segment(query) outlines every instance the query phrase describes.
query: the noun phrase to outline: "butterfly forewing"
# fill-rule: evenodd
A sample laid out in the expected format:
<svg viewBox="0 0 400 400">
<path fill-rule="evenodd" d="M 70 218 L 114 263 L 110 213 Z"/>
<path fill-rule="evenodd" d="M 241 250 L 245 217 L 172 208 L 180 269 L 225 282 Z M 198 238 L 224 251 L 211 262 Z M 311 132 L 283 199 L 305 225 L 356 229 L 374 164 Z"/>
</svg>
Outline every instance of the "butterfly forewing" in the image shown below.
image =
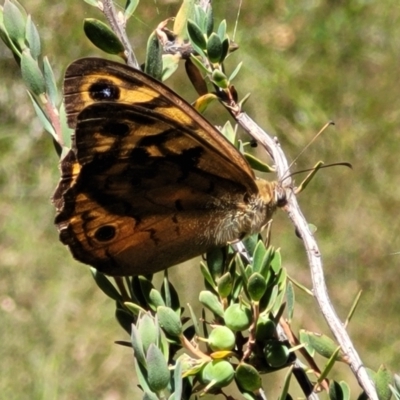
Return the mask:
<svg viewBox="0 0 400 400">
<path fill-rule="evenodd" d="M 167 87 L 151 77 L 138 70 L 133 69 L 123 64 L 95 58 L 86 58 L 74 62 L 67 69 L 64 82 L 64 98 L 69 126 L 75 128 L 77 117 L 82 110 L 88 106 L 95 103 L 114 102 L 121 105 L 126 104 L 137 110 L 139 123 L 139 116 L 152 116 L 160 121 L 167 120 L 171 121 L 182 130 L 189 130 L 192 136 L 192 140 L 197 140 L 202 146 L 208 146 L 213 152 L 227 163 L 231 164 L 230 169 L 236 180 L 240 180 L 251 190 L 255 190 L 254 181 L 254 174 L 248 164 L 232 145 L 206 120 L 184 100 Z M 226 146 L 231 147 L 228 152 Z"/>
</svg>

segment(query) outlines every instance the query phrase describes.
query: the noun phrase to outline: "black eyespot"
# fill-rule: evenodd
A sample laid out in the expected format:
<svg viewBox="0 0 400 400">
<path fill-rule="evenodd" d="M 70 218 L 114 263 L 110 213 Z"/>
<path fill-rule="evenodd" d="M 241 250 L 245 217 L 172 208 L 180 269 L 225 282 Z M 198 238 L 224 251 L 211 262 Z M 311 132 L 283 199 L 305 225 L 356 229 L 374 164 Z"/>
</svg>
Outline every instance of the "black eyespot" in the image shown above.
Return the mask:
<svg viewBox="0 0 400 400">
<path fill-rule="evenodd" d="M 111 240 L 115 237 L 116 233 L 116 229 L 114 226 L 106 225 L 101 227 L 95 232 L 95 233 L 94 237 L 100 242 L 106 242 Z"/>
<path fill-rule="evenodd" d="M 111 82 L 107 81 L 101 81 L 91 85 L 89 89 L 89 94 L 92 99 L 97 101 L 106 100 L 118 100 L 120 97 L 120 89 Z"/>
</svg>

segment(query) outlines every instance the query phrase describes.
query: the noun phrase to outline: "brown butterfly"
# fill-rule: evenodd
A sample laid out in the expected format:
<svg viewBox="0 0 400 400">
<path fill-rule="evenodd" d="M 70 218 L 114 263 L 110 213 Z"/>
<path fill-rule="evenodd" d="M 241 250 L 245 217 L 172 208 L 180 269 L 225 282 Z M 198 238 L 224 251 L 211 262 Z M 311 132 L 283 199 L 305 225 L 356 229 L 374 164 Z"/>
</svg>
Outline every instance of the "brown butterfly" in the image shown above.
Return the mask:
<svg viewBox="0 0 400 400">
<path fill-rule="evenodd" d="M 68 246 L 76 259 L 110 275 L 121 276 L 153 273 L 259 231 L 270 219 L 276 207 L 284 203 L 285 197 L 278 183 L 255 178 L 253 171 L 238 150 L 222 136 L 220 132 L 185 101 L 166 86 L 142 72 L 118 63 L 96 58 L 85 58 L 73 62 L 67 69 L 64 82 L 64 97 L 69 126 L 75 130 L 72 148 L 61 163 L 62 176 L 53 198 L 57 211 L 56 222 L 62 243 Z"/>
</svg>

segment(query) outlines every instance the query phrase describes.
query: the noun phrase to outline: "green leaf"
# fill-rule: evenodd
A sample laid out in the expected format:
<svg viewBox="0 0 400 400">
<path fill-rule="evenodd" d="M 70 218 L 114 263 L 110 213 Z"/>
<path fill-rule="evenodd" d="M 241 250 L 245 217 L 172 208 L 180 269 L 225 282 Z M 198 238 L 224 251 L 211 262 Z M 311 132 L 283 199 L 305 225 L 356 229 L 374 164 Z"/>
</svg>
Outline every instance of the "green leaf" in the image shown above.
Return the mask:
<svg viewBox="0 0 400 400">
<path fill-rule="evenodd" d="M 99 8 L 99 4 L 98 0 L 84 0 L 87 4 L 91 5 L 97 8 Z"/>
<path fill-rule="evenodd" d="M 33 58 L 28 49 L 23 51 L 21 59 L 21 71 L 23 79 L 27 86 L 30 91 L 35 95 L 39 96 L 45 93 L 46 89 L 45 81 L 42 73 L 38 65 L 38 62 Z"/>
<path fill-rule="evenodd" d="M 231 74 L 229 78 L 230 81 L 232 81 L 236 76 L 239 72 L 243 64 L 243 62 L 240 62 L 236 67 L 234 71 Z"/>
<path fill-rule="evenodd" d="M 216 84 L 219 88 L 223 89 L 227 89 L 229 86 L 229 81 L 226 75 L 221 71 L 217 69 L 213 71 L 211 77 L 212 82 Z"/>
<path fill-rule="evenodd" d="M 190 303 L 188 303 L 187 306 L 189 310 L 190 318 L 192 320 L 194 331 L 195 329 L 195 334 L 198 336 L 200 336 L 200 331 L 199 320 L 196 315 Z"/>
<path fill-rule="evenodd" d="M 293 284 L 289 281 L 287 284 L 286 290 L 287 308 L 288 318 L 288 322 L 290 323 L 293 317 L 295 301 L 295 293 L 293 288 Z"/>
<path fill-rule="evenodd" d="M 217 279 L 217 291 L 221 298 L 227 298 L 230 294 L 232 290 L 233 286 L 233 280 L 232 276 L 229 271 Z"/>
<path fill-rule="evenodd" d="M 249 277 L 247 285 L 247 290 L 249 294 L 252 301 L 258 302 L 262 297 L 266 291 L 267 287 L 267 283 L 264 277 L 260 274 L 256 272 L 255 272 Z"/>
<path fill-rule="evenodd" d="M 191 53 L 190 59 L 193 63 L 202 73 L 207 74 L 211 73 L 211 71 L 196 57 L 192 54 Z"/>
<path fill-rule="evenodd" d="M 211 102 L 212 102 L 218 99 L 218 98 L 215 94 L 211 93 L 207 93 L 207 94 L 201 96 L 191 105 L 200 113 L 204 113 L 207 108 Z"/>
<path fill-rule="evenodd" d="M 193 17 L 194 15 L 194 21 L 199 27 L 204 34 L 206 34 L 207 30 L 207 15 L 203 7 L 198 4 L 195 4 Z"/>
<path fill-rule="evenodd" d="M 231 122 L 229 121 L 228 120 L 222 128 L 221 127 L 221 132 L 225 137 L 227 140 L 233 144 L 235 144 L 236 140 L 236 131 L 232 126 Z"/>
<path fill-rule="evenodd" d="M 245 247 L 249 254 L 254 254 L 257 244 L 258 246 L 259 238 L 259 234 L 255 234 L 247 237 L 242 241 Z"/>
<path fill-rule="evenodd" d="M 265 172 L 267 173 L 274 172 L 274 168 L 270 167 L 270 166 L 254 156 L 251 154 L 246 152 L 245 151 L 244 156 L 250 165 L 252 169 L 254 169 L 261 172 Z"/>
<path fill-rule="evenodd" d="M 340 347 L 338 346 L 334 352 L 332 353 L 320 375 L 318 378 L 317 382 L 317 386 L 321 384 L 328 376 L 334 365 L 337 359 L 338 355 L 340 351 Z"/>
<path fill-rule="evenodd" d="M 330 400 L 345 400 L 343 392 L 341 385 L 337 382 L 332 380 L 329 386 L 329 396 Z"/>
<path fill-rule="evenodd" d="M 187 22 L 189 17 L 193 16 L 195 0 L 184 0 L 182 3 L 180 8 L 175 18 L 173 27 L 173 31 L 177 36 L 178 42 L 183 43 L 188 37 L 187 28 Z"/>
<path fill-rule="evenodd" d="M 159 392 L 165 390 L 168 386 L 170 378 L 170 374 L 167 363 L 160 349 L 153 344 L 151 344 L 146 355 L 147 371 L 147 380 L 151 390 L 155 392 Z"/>
<path fill-rule="evenodd" d="M 213 289 L 217 290 L 216 284 L 214 281 L 213 277 L 212 277 L 207 265 L 203 262 L 200 262 L 200 270 L 205 280 Z"/>
<path fill-rule="evenodd" d="M 227 25 L 226 20 L 222 20 L 219 25 L 217 32 L 218 35 L 222 43 L 226 38 L 226 31 Z"/>
<path fill-rule="evenodd" d="M 47 56 L 43 58 L 43 71 L 46 87 L 46 93 L 47 93 L 52 105 L 55 107 L 57 105 L 58 101 L 58 90 L 53 71 L 50 64 Z"/>
<path fill-rule="evenodd" d="M 182 324 L 180 318 L 175 311 L 168 307 L 162 306 L 157 308 L 157 315 L 160 327 L 163 329 L 166 334 L 172 337 L 178 337 L 182 335 Z"/>
<path fill-rule="evenodd" d="M 132 16 L 136 9 L 139 3 L 139 0 L 127 0 L 127 2 L 125 6 L 124 15 L 126 20 L 127 20 Z"/>
<path fill-rule="evenodd" d="M 30 51 L 33 58 L 37 60 L 41 53 L 41 46 L 40 37 L 35 25 L 33 23 L 30 15 L 28 15 L 26 23 L 26 41 L 28 42 Z"/>
<path fill-rule="evenodd" d="M 396 390 L 400 392 L 400 375 L 396 374 L 394 374 L 394 386 L 396 389 Z"/>
<path fill-rule="evenodd" d="M 136 324 L 138 333 L 139 333 L 144 353 L 146 353 L 149 348 L 151 344 L 158 344 L 159 331 L 154 318 L 149 312 L 140 315 Z"/>
<path fill-rule="evenodd" d="M 223 63 L 224 61 L 227 57 L 229 53 L 230 46 L 229 39 L 227 38 L 222 41 L 222 48 L 221 52 L 220 63 Z M 234 72 L 231 75 L 231 77 L 234 77 L 238 71 L 237 67 Z"/>
<path fill-rule="evenodd" d="M 97 47 L 105 52 L 109 54 L 118 55 L 123 55 L 125 50 L 123 45 L 117 36 L 106 24 L 99 20 L 92 18 L 88 18 L 84 20 L 84 31 L 89 40 Z"/>
<path fill-rule="evenodd" d="M 272 274 L 271 264 L 273 257 L 274 259 L 275 249 L 271 246 L 269 246 L 264 254 L 262 259 L 259 260 L 260 264 L 255 269 L 263 276 L 267 283 L 268 282 L 269 282 L 271 278 Z M 265 249 L 265 246 L 263 242 L 262 245 Z"/>
<path fill-rule="evenodd" d="M 26 48 L 25 39 L 26 15 L 24 15 L 18 7 L 10 1 L 6 0 L 4 4 L 3 12 L 4 14 L 4 26 L 10 39 L 17 48 L 22 51 Z"/>
<path fill-rule="evenodd" d="M 255 272 L 259 272 L 263 267 L 264 263 L 267 261 L 268 257 L 267 251 L 264 244 L 261 240 L 259 240 L 254 251 L 253 256 L 253 260 L 252 265 L 253 263 L 253 269 Z"/>
<path fill-rule="evenodd" d="M 206 10 L 206 32 L 207 36 L 210 36 L 212 34 L 214 26 L 214 22 L 213 11 L 212 6 L 210 1 Z"/>
<path fill-rule="evenodd" d="M 213 63 L 219 63 L 221 59 L 222 53 L 222 43 L 219 37 L 216 33 L 212 33 L 207 42 L 207 55 L 209 60 Z"/>
<path fill-rule="evenodd" d="M 157 289 L 153 288 L 152 288 L 149 293 L 148 296 L 149 305 L 153 306 L 152 307 L 152 308 L 156 308 L 160 306 L 164 306 L 165 304 L 164 300 L 161 294 Z"/>
<path fill-rule="evenodd" d="M 153 392 L 145 391 L 143 395 L 143 396 L 142 400 L 158 400 L 160 399 L 159 396 L 158 396 L 154 393 Z"/>
<path fill-rule="evenodd" d="M 157 307 L 165 304 L 160 292 L 156 289 L 155 289 L 153 285 L 147 278 L 143 276 L 138 276 L 139 280 L 141 289 L 142 289 L 142 293 L 147 303 L 153 311 L 156 311 Z"/>
<path fill-rule="evenodd" d="M 187 25 L 188 34 L 192 44 L 197 47 L 203 51 L 207 49 L 207 43 L 203 33 L 199 26 L 192 20 L 189 19 Z"/>
<path fill-rule="evenodd" d="M 106 276 L 94 268 L 90 267 L 90 270 L 95 281 L 98 287 L 109 297 L 116 301 L 121 302 L 123 300 L 121 295 Z"/>
<path fill-rule="evenodd" d="M 209 291 L 201 291 L 199 295 L 199 300 L 202 304 L 216 315 L 222 318 L 224 317 L 224 311 L 222 305 L 217 297 Z"/>
<path fill-rule="evenodd" d="M 266 312 L 269 312 L 274 306 L 275 305 L 279 290 L 277 285 L 272 285 L 274 286 L 269 287 L 262 299 L 260 301 L 260 309 Z"/>
<path fill-rule="evenodd" d="M 132 324 L 131 331 L 131 341 L 132 347 L 134 351 L 134 356 L 139 363 L 146 367 L 146 361 L 145 356 L 144 349 L 141 337 L 142 336 L 137 327 L 135 324 Z"/>
<path fill-rule="evenodd" d="M 55 141 L 58 142 L 58 138 L 54 128 L 38 102 L 36 98 L 32 96 L 32 95 L 28 90 L 28 95 L 32 102 L 35 111 L 42 125 L 46 131 L 50 133 Z"/>
<path fill-rule="evenodd" d="M 273 258 L 271 262 L 271 267 L 275 274 L 278 274 L 280 269 L 281 269 L 282 260 L 280 251 L 279 249 L 275 251 Z"/>
<path fill-rule="evenodd" d="M 393 385 L 389 385 L 390 389 L 391 390 L 393 395 L 394 395 L 395 400 L 400 400 L 400 391 L 397 390 Z"/>
<path fill-rule="evenodd" d="M 181 311 L 181 307 L 178 293 L 175 288 L 173 284 L 169 281 L 167 277 L 165 276 L 163 280 L 163 283 L 161 289 L 161 294 L 163 299 L 166 306 L 171 308 L 178 314 L 176 315 L 180 315 Z M 165 272 L 167 271 L 166 269 Z"/>
<path fill-rule="evenodd" d="M 140 386 L 144 393 L 151 393 L 151 389 L 150 388 L 147 379 L 147 371 L 144 365 L 143 365 L 138 362 L 136 358 L 134 358 L 134 364 L 137 378 Z"/>
<path fill-rule="evenodd" d="M 351 319 L 354 314 L 360 300 L 361 294 L 362 294 L 362 290 L 360 290 L 357 295 L 355 299 L 349 312 L 344 325 L 347 326 Z"/>
<path fill-rule="evenodd" d="M 285 378 L 283 386 L 282 391 L 278 399 L 279 400 L 291 400 L 291 396 L 288 393 L 290 385 L 290 382 L 293 370 L 293 366 L 291 366 L 288 370 L 287 375 L 286 373 Z"/>
<path fill-rule="evenodd" d="M 390 400 L 392 394 L 389 385 L 393 383 L 393 380 L 391 372 L 383 365 L 381 365 L 375 375 L 374 380 L 377 393 L 379 400 Z"/>
<path fill-rule="evenodd" d="M 115 311 L 115 316 L 118 322 L 123 329 L 129 334 L 131 333 L 132 324 L 135 322 L 134 318 L 131 313 L 117 305 L 117 307 Z"/>
<path fill-rule="evenodd" d="M 326 358 L 330 358 L 336 351 L 338 347 L 337 343 L 335 343 L 332 339 L 325 335 L 308 331 L 302 330 L 301 331 L 302 334 L 300 339 L 305 340 L 305 344 L 310 346 L 319 354 Z M 336 361 L 344 361 L 344 356 L 343 352 L 339 352 L 336 357 Z"/>
<path fill-rule="evenodd" d="M 134 315 L 137 316 L 141 313 L 145 313 L 147 311 L 144 309 L 139 305 L 135 303 L 129 302 L 123 302 L 124 306 Z"/>
<path fill-rule="evenodd" d="M 163 54 L 162 57 L 162 81 L 166 80 L 178 69 L 179 65 L 179 61 L 181 60 L 181 56 L 178 54 Z"/>
<path fill-rule="evenodd" d="M 177 400 L 182 399 L 183 386 L 182 377 L 182 364 L 179 359 L 178 359 L 175 365 L 174 372 L 174 393 L 171 395 L 170 400 Z"/>
<path fill-rule="evenodd" d="M 145 72 L 156 79 L 161 81 L 163 74 L 163 63 L 162 54 L 163 50 L 161 45 L 155 32 L 153 32 L 150 36 L 147 43 L 146 57 L 145 68 Z"/>
<path fill-rule="evenodd" d="M 341 381 L 340 384 L 342 391 L 343 395 L 343 399 L 346 400 L 350 400 L 350 388 L 346 381 Z"/>
<path fill-rule="evenodd" d="M 4 8 L 0 7 L 0 37 L 8 48 L 9 48 L 18 59 L 20 58 L 20 53 L 16 46 L 13 44 L 8 34 L 4 25 L 4 16 L 3 9 Z"/>
<path fill-rule="evenodd" d="M 219 248 L 216 248 L 209 251 L 206 256 L 208 268 L 212 276 L 215 281 L 224 273 L 224 268 L 225 254 L 223 249 Z"/>
</svg>

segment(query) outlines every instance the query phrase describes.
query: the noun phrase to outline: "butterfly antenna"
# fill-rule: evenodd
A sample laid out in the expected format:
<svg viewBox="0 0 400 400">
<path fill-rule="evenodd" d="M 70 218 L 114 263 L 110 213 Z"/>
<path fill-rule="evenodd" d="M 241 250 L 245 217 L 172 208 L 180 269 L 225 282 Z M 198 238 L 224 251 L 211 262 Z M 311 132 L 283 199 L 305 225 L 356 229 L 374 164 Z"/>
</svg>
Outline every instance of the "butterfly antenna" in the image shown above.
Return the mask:
<svg viewBox="0 0 400 400">
<path fill-rule="evenodd" d="M 328 127 L 336 124 L 332 121 L 330 121 L 326 123 L 322 128 L 314 137 L 303 149 L 291 163 L 288 168 L 290 171 L 290 169 L 293 165 L 299 158 L 310 146 Z M 306 171 L 301 171 L 304 172 Z"/>
<path fill-rule="evenodd" d="M 290 174 L 289 174 L 282 179 L 282 181 L 288 177 L 292 177 L 293 176 L 301 173 L 310 172 L 306 177 L 296 189 L 295 191 L 296 193 L 297 194 L 303 191 L 307 186 L 318 171 L 319 170 L 325 168 L 337 166 L 344 166 L 349 168 L 352 169 L 352 165 L 350 163 L 346 162 L 340 162 L 328 164 L 325 165 L 322 161 L 320 161 L 312 168 L 297 171 Z"/>
<path fill-rule="evenodd" d="M 241 10 L 242 2 L 242 0 L 240 0 L 239 5 L 239 6 L 236 19 L 235 24 L 234 31 L 232 37 L 232 41 L 234 41 L 238 25 L 238 22 Z"/>
</svg>

